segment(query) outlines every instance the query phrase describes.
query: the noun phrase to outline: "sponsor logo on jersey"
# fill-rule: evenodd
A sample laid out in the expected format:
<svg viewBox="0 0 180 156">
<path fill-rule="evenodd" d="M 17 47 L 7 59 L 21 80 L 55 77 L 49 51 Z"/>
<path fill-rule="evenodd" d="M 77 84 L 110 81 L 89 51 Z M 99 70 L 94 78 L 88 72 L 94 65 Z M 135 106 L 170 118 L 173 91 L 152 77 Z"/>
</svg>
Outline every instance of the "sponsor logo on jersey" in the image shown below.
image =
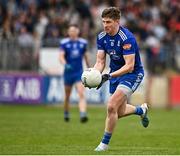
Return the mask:
<svg viewBox="0 0 180 156">
<path fill-rule="evenodd" d="M 123 49 L 126 50 L 130 50 L 132 45 L 130 44 L 125 44 L 124 46 L 123 44 Z"/>
</svg>

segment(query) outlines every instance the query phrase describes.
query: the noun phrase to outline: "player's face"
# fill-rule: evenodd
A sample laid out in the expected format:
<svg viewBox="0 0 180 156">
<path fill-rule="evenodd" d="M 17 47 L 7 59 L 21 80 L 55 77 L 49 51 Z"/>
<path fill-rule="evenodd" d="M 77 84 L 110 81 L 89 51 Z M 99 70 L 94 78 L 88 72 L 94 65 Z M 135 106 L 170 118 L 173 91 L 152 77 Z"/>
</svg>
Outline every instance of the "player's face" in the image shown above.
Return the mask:
<svg viewBox="0 0 180 156">
<path fill-rule="evenodd" d="M 79 34 L 79 29 L 77 27 L 71 26 L 68 30 L 68 34 L 70 38 L 77 38 Z"/>
<path fill-rule="evenodd" d="M 109 34 L 114 34 L 114 30 L 115 31 L 118 26 L 119 28 L 119 20 L 114 20 L 110 18 L 102 18 L 103 25 L 104 29 L 105 32 Z"/>
</svg>

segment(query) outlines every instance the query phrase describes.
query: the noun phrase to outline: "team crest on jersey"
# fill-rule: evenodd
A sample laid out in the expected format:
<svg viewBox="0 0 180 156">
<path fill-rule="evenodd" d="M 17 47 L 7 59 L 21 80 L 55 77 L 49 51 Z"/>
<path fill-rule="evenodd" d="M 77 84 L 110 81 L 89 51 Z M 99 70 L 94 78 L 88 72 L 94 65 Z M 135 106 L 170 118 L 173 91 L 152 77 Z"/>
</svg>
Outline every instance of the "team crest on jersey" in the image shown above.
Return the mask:
<svg viewBox="0 0 180 156">
<path fill-rule="evenodd" d="M 66 48 L 70 48 L 72 46 L 70 44 L 66 44 Z"/>
<path fill-rule="evenodd" d="M 82 44 L 80 44 L 80 48 L 83 48 L 85 46 Z"/>
<path fill-rule="evenodd" d="M 79 51 L 77 50 L 72 50 L 71 57 L 74 58 L 78 57 L 79 55 Z"/>
<path fill-rule="evenodd" d="M 128 43 L 128 44 L 123 45 L 123 49 L 126 50 L 130 50 L 132 45 Z"/>
<path fill-rule="evenodd" d="M 119 60 L 121 56 L 118 55 L 115 50 L 111 49 L 107 50 L 107 51 L 111 59 L 115 60 Z"/>
<path fill-rule="evenodd" d="M 78 48 L 77 47 L 77 43 L 74 43 L 73 46 L 74 49 Z"/>
</svg>

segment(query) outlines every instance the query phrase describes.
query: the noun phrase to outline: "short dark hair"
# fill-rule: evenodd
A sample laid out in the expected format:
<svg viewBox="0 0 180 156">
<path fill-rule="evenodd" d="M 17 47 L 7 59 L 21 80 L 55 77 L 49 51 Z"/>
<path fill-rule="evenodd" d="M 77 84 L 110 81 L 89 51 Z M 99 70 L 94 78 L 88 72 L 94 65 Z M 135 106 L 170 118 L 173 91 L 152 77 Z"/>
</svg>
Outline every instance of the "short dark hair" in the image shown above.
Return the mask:
<svg viewBox="0 0 180 156">
<path fill-rule="evenodd" d="M 104 9 L 101 16 L 103 18 L 109 18 L 115 20 L 119 20 L 121 15 L 121 12 L 119 8 L 115 7 L 110 7 L 105 9 Z"/>
<path fill-rule="evenodd" d="M 70 24 L 69 23 L 68 28 L 73 27 L 78 28 L 79 30 L 79 28 L 78 24 L 76 24 L 72 23 L 74 24 Z"/>
</svg>

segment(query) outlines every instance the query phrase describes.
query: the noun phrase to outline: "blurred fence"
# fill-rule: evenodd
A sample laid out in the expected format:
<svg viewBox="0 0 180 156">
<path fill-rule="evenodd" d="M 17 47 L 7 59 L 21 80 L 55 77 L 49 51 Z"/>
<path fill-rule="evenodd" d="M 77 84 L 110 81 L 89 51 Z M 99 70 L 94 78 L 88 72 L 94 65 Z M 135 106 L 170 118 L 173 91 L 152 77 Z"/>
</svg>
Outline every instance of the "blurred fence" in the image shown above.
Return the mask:
<svg viewBox="0 0 180 156">
<path fill-rule="evenodd" d="M 41 56 L 38 55 L 38 57 L 36 56 L 35 51 L 35 42 L 31 45 L 27 45 L 29 44 L 23 45 L 19 44 L 18 39 L 16 38 L 13 38 L 9 39 L 1 39 L 0 42 L 0 71 L 38 71 L 39 65 L 39 61 Z M 172 70 L 178 72 L 180 72 L 180 53 L 179 48 L 174 48 L 169 44 L 162 44 L 162 47 L 157 58 L 157 54 L 154 59 L 153 54 L 149 54 L 149 50 L 145 49 L 140 49 L 145 52 L 145 63 L 146 65 L 150 65 L 151 68 L 155 68 L 152 70 L 159 70 L 160 75 L 164 71 L 168 70 Z M 89 49 L 90 59 L 91 64 L 95 64 L 96 50 L 96 45 L 92 44 Z M 54 40 L 50 41 L 49 39 L 47 40 L 43 40 L 42 46 L 47 48 L 49 47 L 53 47 L 58 49 L 58 42 L 53 42 Z M 38 54 L 42 49 L 43 48 L 39 49 L 38 48 L 38 52 L 36 51 Z"/>
<path fill-rule="evenodd" d="M 17 41 L 18 40 L 14 39 L 9 40 L 3 39 L 1 40 L 0 41 L 0 69 L 3 70 L 18 70 L 20 65 L 19 64 L 19 47 L 17 43 Z"/>
<path fill-rule="evenodd" d="M 25 71 L 29 70 L 27 71 L 35 70 L 37 67 L 37 65 L 34 59 L 34 53 L 33 48 L 32 46 L 26 47 L 22 47 L 24 46 L 19 45 L 18 40 L 15 38 L 11 38 L 13 39 L 4 39 L 0 40 L 0 70 L 3 71 L 9 71 L 16 70 L 14 71 L 20 70 Z"/>
</svg>

